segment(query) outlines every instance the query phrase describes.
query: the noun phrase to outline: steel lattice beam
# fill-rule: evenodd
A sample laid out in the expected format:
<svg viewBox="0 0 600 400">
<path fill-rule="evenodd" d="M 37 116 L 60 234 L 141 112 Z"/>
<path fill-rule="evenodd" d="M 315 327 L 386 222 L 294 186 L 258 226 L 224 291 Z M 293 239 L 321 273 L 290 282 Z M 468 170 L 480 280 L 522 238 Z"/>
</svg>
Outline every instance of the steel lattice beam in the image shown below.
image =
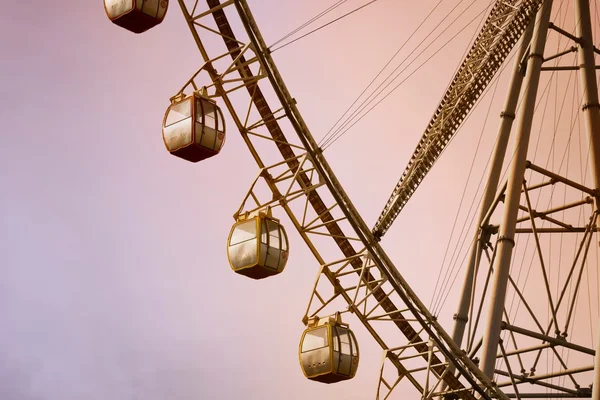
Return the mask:
<svg viewBox="0 0 600 400">
<path fill-rule="evenodd" d="M 374 236 L 379 240 L 387 231 L 448 144 L 523 33 L 542 3 L 542 0 L 498 0 L 494 6 L 481 31 L 445 93 L 400 179 L 393 191 L 373 229 Z"/>
</svg>

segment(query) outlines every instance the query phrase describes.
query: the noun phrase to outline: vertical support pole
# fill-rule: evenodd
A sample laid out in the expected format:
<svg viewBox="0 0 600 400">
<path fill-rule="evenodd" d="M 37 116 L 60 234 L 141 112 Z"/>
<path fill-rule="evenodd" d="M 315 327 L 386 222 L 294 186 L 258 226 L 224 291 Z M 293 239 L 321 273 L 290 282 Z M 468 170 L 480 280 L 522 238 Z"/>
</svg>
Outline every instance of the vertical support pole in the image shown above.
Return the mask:
<svg viewBox="0 0 600 400">
<path fill-rule="evenodd" d="M 481 226 L 490 207 L 495 198 L 513 122 L 525 72 L 522 63 L 531 40 L 534 23 L 533 18 L 524 33 L 515 59 L 508 91 L 501 117 L 501 121 L 498 131 L 496 144 L 490 162 L 488 176 L 476 224 L 476 231 L 469 257 L 457 312 L 454 317 L 455 321 L 452 337 L 456 344 L 460 347 L 462 343 L 467 322 L 470 308 L 474 279 L 479 266 L 485 238 L 482 237 Z"/>
<path fill-rule="evenodd" d="M 510 168 L 507 187 L 505 209 L 503 218 L 500 228 L 497 247 L 497 256 L 494 266 L 494 274 L 491 287 L 489 312 L 486 320 L 482 350 L 481 369 L 486 376 L 493 380 L 496 357 L 500 335 L 503 312 L 511 259 L 514 246 L 514 239 L 522 186 L 526 163 L 529 141 L 543 58 L 552 5 L 552 0 L 545 0 L 536 17 L 531 49 L 527 62 L 527 70 L 525 80 L 525 91 L 517 121 L 517 135 L 515 143 L 515 154 Z"/>
<path fill-rule="evenodd" d="M 590 152 L 590 165 L 595 189 L 600 188 L 600 106 L 598 100 L 598 89 L 596 76 L 589 0 L 576 0 L 574 5 L 575 13 L 576 33 L 579 39 L 578 48 L 579 73 L 581 89 L 584 95 L 582 112 L 584 117 L 586 133 L 589 140 Z M 592 395 L 592 400 L 600 400 L 600 328 L 596 344 L 596 349 Z M 600 199 L 596 195 L 595 206 L 598 210 Z"/>
<path fill-rule="evenodd" d="M 590 165 L 595 187 L 597 190 L 600 186 L 600 106 L 598 102 L 598 90 L 596 77 L 593 44 L 590 15 L 590 9 L 589 0 L 575 0 L 576 23 L 577 35 L 581 41 L 578 44 L 578 58 L 580 70 L 580 82 L 584 97 L 583 111 L 585 123 L 585 127 L 590 143 Z"/>
</svg>

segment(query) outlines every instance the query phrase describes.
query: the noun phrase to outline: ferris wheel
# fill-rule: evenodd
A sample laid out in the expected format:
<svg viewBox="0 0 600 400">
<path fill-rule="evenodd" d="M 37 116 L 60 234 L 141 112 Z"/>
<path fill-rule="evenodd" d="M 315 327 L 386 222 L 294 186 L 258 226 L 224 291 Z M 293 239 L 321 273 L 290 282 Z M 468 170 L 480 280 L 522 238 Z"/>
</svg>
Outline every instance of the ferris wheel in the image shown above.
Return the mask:
<svg viewBox="0 0 600 400">
<path fill-rule="evenodd" d="M 591 5 L 588 0 L 575 0 L 572 8 L 557 0 L 499 0 L 491 2 L 481 28 L 443 95 L 413 154 L 373 227 L 367 224 L 334 174 L 325 154 L 335 136 L 318 143 L 309 130 L 272 57 L 273 48 L 267 45 L 245 0 L 177 0 L 204 63 L 172 96 L 161 127 L 165 146 L 172 155 L 194 163 L 216 156 L 226 144 L 226 136 L 237 129 L 258 166 L 256 177 L 241 200 L 226 244 L 231 271 L 251 279 L 265 279 L 283 273 L 294 252 L 286 231 L 295 229 L 315 258 L 316 279 L 302 320 L 306 328 L 299 338 L 299 368 L 308 379 L 323 383 L 336 383 L 351 379 L 360 371 L 360 341 L 351 328 L 360 323 L 384 352 L 378 382 L 374 383 L 375 398 L 531 398 L 600 397 L 600 335 L 574 330 L 575 316 L 582 308 L 590 313 L 589 323 L 598 333 L 597 318 L 591 316 L 599 295 L 590 288 L 594 272 L 598 276 L 598 252 L 592 244 L 597 239 L 600 191 L 600 113 L 596 67 Z M 435 304 L 426 307 L 383 248 L 385 234 L 503 69 L 511 72 L 496 138 L 479 199 L 463 239 L 464 257 L 452 257 L 454 265 L 463 264 L 465 272 L 458 306 L 452 326 L 441 326 Z M 117 25 L 140 34 L 162 22 L 174 0 L 104 0 L 106 14 Z M 544 106 L 552 92 L 556 102 L 572 97 L 571 121 L 559 123 L 562 107 L 548 123 Z M 559 130 L 567 131 L 568 137 L 557 163 L 538 161 L 537 152 L 541 141 L 555 158 Z M 448 282 L 457 273 L 448 269 L 438 277 L 440 299 L 448 292 Z M 575 144 L 576 126 L 588 142 Z M 570 77 L 561 87 L 558 75 Z M 236 127 L 225 127 L 226 115 Z"/>
</svg>

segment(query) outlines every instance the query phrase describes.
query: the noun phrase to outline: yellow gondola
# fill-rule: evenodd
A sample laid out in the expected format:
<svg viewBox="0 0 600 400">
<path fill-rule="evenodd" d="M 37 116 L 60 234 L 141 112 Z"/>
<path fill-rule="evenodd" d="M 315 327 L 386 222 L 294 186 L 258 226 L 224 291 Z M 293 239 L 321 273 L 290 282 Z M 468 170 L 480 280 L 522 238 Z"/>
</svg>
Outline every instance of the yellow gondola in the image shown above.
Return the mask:
<svg viewBox="0 0 600 400">
<path fill-rule="evenodd" d="M 287 262 L 289 245 L 285 230 L 278 220 L 271 216 L 269 210 L 265 212 L 259 212 L 257 216 L 239 218 L 232 228 L 228 240 L 227 252 L 230 265 L 234 272 L 256 279 L 261 279 L 281 273 L 284 269 Z"/>
<path fill-rule="evenodd" d="M 223 116 L 221 111 L 214 101 L 195 92 L 193 95 L 185 97 L 181 96 L 173 98 L 171 106 L 166 111 L 163 122 L 163 140 L 168 151 L 172 154 L 191 162 L 197 162 L 218 154 L 224 145 L 225 137 L 225 125 Z"/>
<path fill-rule="evenodd" d="M 314 318 L 310 320 L 307 328 L 302 336 L 299 348 L 299 359 L 304 374 L 308 379 L 325 383 L 333 383 L 353 378 L 357 371 L 359 359 L 359 351 L 356 339 L 348 324 L 342 322 L 339 314 L 325 319 Z"/>
<path fill-rule="evenodd" d="M 135 33 L 141 33 L 161 23 L 165 16 L 168 8 L 168 0 L 104 0 L 104 5 L 106 13 L 110 20 L 117 25 Z"/>
</svg>

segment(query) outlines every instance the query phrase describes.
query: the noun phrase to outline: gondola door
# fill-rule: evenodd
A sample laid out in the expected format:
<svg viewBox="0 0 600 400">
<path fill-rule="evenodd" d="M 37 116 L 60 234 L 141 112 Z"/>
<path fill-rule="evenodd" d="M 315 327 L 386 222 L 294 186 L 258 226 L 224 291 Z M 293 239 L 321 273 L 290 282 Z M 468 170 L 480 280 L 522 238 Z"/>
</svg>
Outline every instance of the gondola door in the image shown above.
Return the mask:
<svg viewBox="0 0 600 400">
<path fill-rule="evenodd" d="M 351 352 L 351 347 L 349 334 L 347 329 L 340 326 L 333 326 L 337 331 L 337 336 L 339 340 L 340 351 L 339 352 L 339 365 L 337 369 L 338 374 L 348 376 L 351 374 L 352 361 Z"/>
</svg>

